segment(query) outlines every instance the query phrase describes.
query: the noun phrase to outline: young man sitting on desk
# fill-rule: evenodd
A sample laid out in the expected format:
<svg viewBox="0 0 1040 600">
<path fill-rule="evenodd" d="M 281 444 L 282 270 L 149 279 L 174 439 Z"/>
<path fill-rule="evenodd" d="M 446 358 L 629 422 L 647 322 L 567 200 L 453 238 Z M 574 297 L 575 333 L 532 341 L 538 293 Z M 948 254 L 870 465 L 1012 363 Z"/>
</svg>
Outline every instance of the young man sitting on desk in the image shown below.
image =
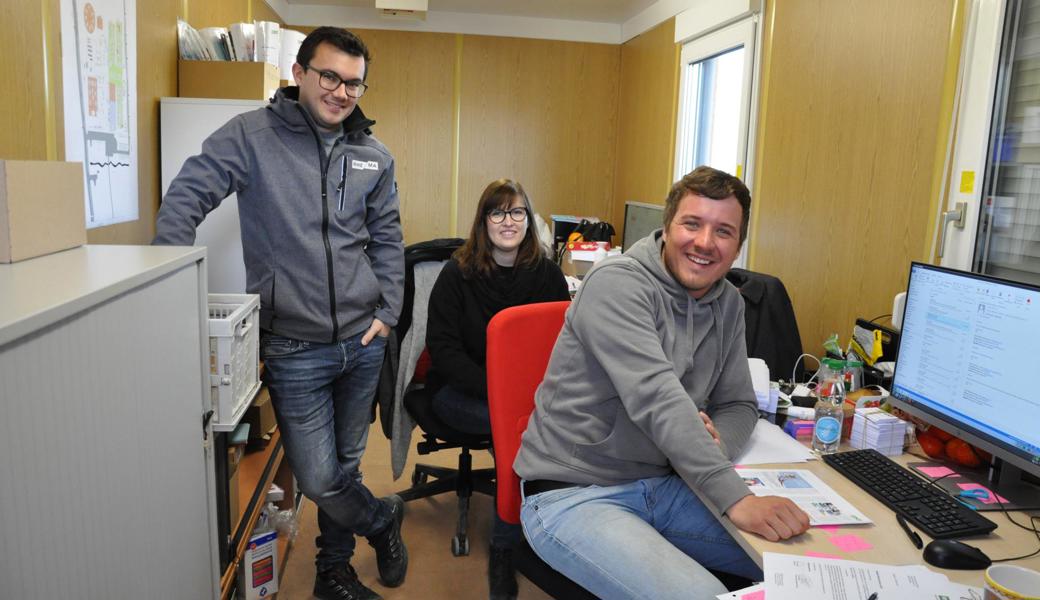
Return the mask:
<svg viewBox="0 0 1040 600">
<path fill-rule="evenodd" d="M 524 482 L 521 521 L 530 545 L 545 562 L 601 598 L 712 598 L 727 590 L 708 568 L 760 580 L 761 571 L 724 529 L 711 510 L 726 516 L 739 528 L 774 541 L 799 535 L 809 528 L 808 516 L 787 498 L 753 496 L 730 462 L 746 443 L 759 416 L 747 365 L 743 299 L 725 278 L 747 234 L 751 194 L 739 179 L 709 167 L 699 167 L 672 186 L 664 210 L 664 227 L 636 243 L 621 257 L 602 262 L 585 277 L 555 346 L 514 466 Z"/>
</svg>

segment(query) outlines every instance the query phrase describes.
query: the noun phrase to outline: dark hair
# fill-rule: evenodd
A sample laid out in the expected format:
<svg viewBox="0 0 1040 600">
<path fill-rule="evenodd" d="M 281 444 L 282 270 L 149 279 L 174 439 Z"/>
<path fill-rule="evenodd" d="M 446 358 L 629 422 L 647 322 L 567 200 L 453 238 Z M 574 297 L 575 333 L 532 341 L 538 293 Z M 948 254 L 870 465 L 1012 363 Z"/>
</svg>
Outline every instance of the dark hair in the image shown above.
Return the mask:
<svg viewBox="0 0 1040 600">
<path fill-rule="evenodd" d="M 492 182 L 487 186 L 481 195 L 468 239 L 454 254 L 453 258 L 458 262 L 465 277 L 476 275 L 488 277 L 496 266 L 492 254 L 492 246 L 487 228 L 487 216 L 493 209 L 507 209 L 515 197 L 520 197 L 527 212 L 527 227 L 525 236 L 519 246 L 515 266 L 533 266 L 544 257 L 544 252 L 539 242 L 534 221 L 534 212 L 527 194 L 519 183 L 512 180 L 503 178 Z"/>
<path fill-rule="evenodd" d="M 737 199 L 742 209 L 742 219 L 740 227 L 740 242 L 743 243 L 747 236 L 750 213 L 751 197 L 748 189 L 741 180 L 736 177 L 717 169 L 706 166 L 699 166 L 673 185 L 668 195 L 665 206 L 663 224 L 666 229 L 675 216 L 680 202 L 688 193 L 716 200 L 723 200 L 732 196 Z"/>
<path fill-rule="evenodd" d="M 365 79 L 367 79 L 369 65 L 371 61 L 371 57 L 368 48 L 358 36 L 343 28 L 327 26 L 323 26 L 315 29 L 304 39 L 297 53 L 296 62 L 302 66 L 307 66 L 314 55 L 318 46 L 322 43 L 328 43 L 340 50 L 353 56 L 365 58 Z"/>
</svg>

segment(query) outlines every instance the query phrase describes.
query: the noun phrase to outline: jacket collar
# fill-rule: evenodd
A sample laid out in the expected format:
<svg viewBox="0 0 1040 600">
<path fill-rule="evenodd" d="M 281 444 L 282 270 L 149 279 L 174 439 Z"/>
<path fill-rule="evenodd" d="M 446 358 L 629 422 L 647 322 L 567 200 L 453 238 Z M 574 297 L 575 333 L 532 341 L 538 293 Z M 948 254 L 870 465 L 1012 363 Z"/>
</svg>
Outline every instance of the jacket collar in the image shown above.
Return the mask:
<svg viewBox="0 0 1040 600">
<path fill-rule="evenodd" d="M 752 276 L 752 272 L 743 269 L 733 268 L 726 274 L 726 279 L 735 286 L 746 299 L 753 304 L 757 304 L 761 302 L 765 294 L 766 288 L 765 282 L 760 278 Z"/>
<path fill-rule="evenodd" d="M 299 88 L 295 86 L 287 86 L 276 91 L 267 108 L 285 122 L 286 126 L 295 131 L 310 131 L 317 128 L 310 114 L 299 102 Z M 358 104 L 342 124 L 343 134 L 347 136 L 361 133 L 371 135 L 371 127 L 377 122 L 366 117 Z"/>
</svg>

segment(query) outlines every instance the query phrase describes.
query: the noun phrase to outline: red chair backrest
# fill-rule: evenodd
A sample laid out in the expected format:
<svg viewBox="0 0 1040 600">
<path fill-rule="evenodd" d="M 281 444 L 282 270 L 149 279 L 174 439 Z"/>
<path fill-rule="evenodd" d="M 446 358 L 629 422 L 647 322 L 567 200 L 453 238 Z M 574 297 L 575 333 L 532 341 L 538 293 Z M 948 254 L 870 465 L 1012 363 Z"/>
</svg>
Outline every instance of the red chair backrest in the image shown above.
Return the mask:
<svg viewBox="0 0 1040 600">
<path fill-rule="evenodd" d="M 569 300 L 518 306 L 505 309 L 496 314 L 488 324 L 486 364 L 490 420 L 495 451 L 496 473 L 496 504 L 499 516 L 508 523 L 519 523 L 520 503 L 520 480 L 513 470 L 513 463 L 531 412 L 534 408 L 534 394 L 544 375 L 553 348 L 562 328 Z"/>
</svg>

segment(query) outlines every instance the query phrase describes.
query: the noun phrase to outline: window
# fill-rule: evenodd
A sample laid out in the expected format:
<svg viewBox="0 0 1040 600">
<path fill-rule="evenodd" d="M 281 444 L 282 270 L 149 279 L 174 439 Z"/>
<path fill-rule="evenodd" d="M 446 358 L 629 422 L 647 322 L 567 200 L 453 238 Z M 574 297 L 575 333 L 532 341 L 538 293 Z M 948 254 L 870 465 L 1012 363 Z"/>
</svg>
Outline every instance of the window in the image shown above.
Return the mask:
<svg viewBox="0 0 1040 600">
<path fill-rule="evenodd" d="M 754 58 L 755 23 L 752 17 L 741 22 L 693 40 L 683 46 L 680 81 L 680 101 L 675 170 L 676 180 L 699 165 L 707 165 L 744 178 L 748 175 L 746 168 L 749 132 L 749 118 Z"/>
<path fill-rule="evenodd" d="M 990 140 L 982 194 L 983 202 L 979 215 L 972 270 L 1013 280 L 1040 284 L 1040 0 L 1010 1 L 1006 8 L 1001 52 L 998 67 Z"/>
<path fill-rule="evenodd" d="M 1040 284 L 1040 0 L 984 0 L 971 3 L 962 53 L 955 136 L 950 159 L 949 194 L 946 210 L 954 210 L 959 202 L 964 202 L 964 229 L 957 229 L 940 221 L 937 244 L 945 238 L 946 246 L 940 257 L 943 265 L 1033 284 Z"/>
</svg>

